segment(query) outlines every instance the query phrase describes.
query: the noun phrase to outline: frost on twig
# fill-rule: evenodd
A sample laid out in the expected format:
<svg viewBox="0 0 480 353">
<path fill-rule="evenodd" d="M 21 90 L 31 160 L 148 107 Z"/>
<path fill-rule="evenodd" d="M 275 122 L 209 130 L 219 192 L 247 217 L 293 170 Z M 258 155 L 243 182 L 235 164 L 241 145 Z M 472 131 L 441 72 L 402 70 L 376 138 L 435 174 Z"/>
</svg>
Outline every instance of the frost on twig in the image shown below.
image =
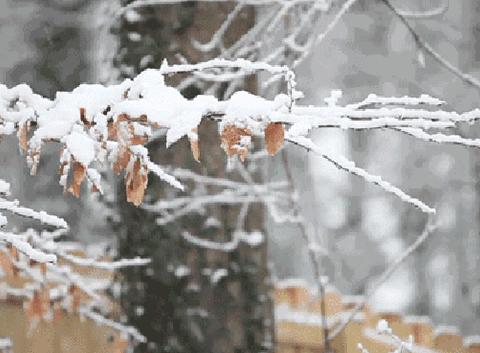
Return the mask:
<svg viewBox="0 0 480 353">
<path fill-rule="evenodd" d="M 437 225 L 434 220 L 434 216 L 430 216 L 426 223 L 423 231 L 412 244 L 411 244 L 392 262 L 388 266 L 374 282 L 360 302 L 358 302 L 348 314 L 329 336 L 329 340 L 333 339 L 345 329 L 349 322 L 354 319 L 355 315 L 361 311 L 367 303 L 377 291 L 392 275 L 408 257 L 424 243 L 436 229 Z"/>
<path fill-rule="evenodd" d="M 447 130 L 462 122 L 473 123 L 480 118 L 480 110 L 463 113 L 449 112 L 437 108 L 442 102 L 429 96 L 393 98 L 370 95 L 360 103 L 342 106 L 335 102 L 326 106 L 302 106 L 296 102 L 299 96 L 295 90 L 295 75 L 286 67 L 242 60 L 216 59 L 199 64 L 169 65 L 165 62 L 159 70 L 146 70 L 135 78 L 112 86 L 82 85 L 71 92 L 59 92 L 53 101 L 34 94 L 28 86 L 22 85 L 10 89 L 0 85 L 0 123 L 5 133 L 18 132 L 20 148 L 25 151 L 33 172 L 37 171 L 42 145 L 53 141 L 64 145 L 60 161 L 60 182 L 66 190 L 79 197 L 83 181 L 87 180 L 93 191 L 102 191 L 99 169 L 100 164 L 109 165 L 117 175 L 124 172 L 127 200 L 138 206 L 142 201 L 148 182 L 148 173 L 151 172 L 177 189 L 185 189 L 179 180 L 151 161 L 146 145 L 155 130 L 165 130 L 167 147 L 184 137 L 190 139 L 194 158 L 201 161 L 201 153 L 196 132 L 202 120 L 206 119 L 218 122 L 221 145 L 228 157 L 247 158 L 254 137 L 258 136 L 264 139 L 269 154 L 273 155 L 281 149 L 288 134 L 289 142 L 304 140 L 312 130 L 324 128 L 355 129 L 394 129 L 421 139 L 443 143 L 455 143 L 467 146 L 477 146 L 477 141 L 450 134 L 428 134 L 426 130 Z M 287 93 L 268 99 L 240 90 L 224 101 L 210 95 L 200 95 L 191 100 L 186 98 L 175 88 L 165 84 L 165 75 L 180 73 L 209 72 L 220 76 L 225 69 L 252 72 L 264 71 L 284 78 L 288 84 Z M 377 177 L 372 176 L 349 162 L 329 156 L 328 160 L 343 169 L 379 186 L 425 212 L 432 213 L 433 209 Z"/>
<path fill-rule="evenodd" d="M 396 335 L 394 334 L 387 321 L 382 319 L 378 321 L 376 329 L 378 335 L 384 335 L 390 338 L 393 342 L 396 348 L 392 353 L 401 353 L 405 351 L 412 353 L 413 349 L 414 340 L 412 335 L 409 336 L 408 342 L 404 341 Z"/>
<path fill-rule="evenodd" d="M 324 151 L 310 140 L 302 137 L 287 138 L 287 140 L 317 154 L 340 169 L 344 170 L 354 175 L 361 177 L 367 182 L 380 186 L 383 190 L 396 196 L 406 203 L 409 203 L 419 208 L 423 212 L 430 214 L 435 214 L 435 209 L 427 205 L 421 201 L 407 194 L 400 189 L 385 181 L 381 177 L 369 174 L 368 172 L 356 166 L 354 162 L 348 160 L 340 156 L 335 156 Z"/>
</svg>

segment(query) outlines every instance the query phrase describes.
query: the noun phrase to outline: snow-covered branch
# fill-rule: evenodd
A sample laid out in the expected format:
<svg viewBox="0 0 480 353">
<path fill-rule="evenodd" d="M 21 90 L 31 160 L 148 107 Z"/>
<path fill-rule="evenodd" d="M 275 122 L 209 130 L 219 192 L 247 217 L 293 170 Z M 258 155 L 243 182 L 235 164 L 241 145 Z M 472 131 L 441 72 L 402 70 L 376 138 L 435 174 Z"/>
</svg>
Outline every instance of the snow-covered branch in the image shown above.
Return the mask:
<svg viewBox="0 0 480 353">
<path fill-rule="evenodd" d="M 19 206 L 18 201 L 10 201 L 4 198 L 10 196 L 10 185 L 1 179 L 0 184 L 0 209 L 16 215 L 33 219 L 44 225 L 58 227 L 56 231 L 44 231 L 40 233 L 33 229 L 18 234 L 8 230 L 8 219 L 1 214 L 0 249 L 0 297 L 4 299 L 12 298 L 23 301 L 25 314 L 33 325 L 40 320 L 61 314 L 61 309 L 81 314 L 104 325 L 111 327 L 122 334 L 127 334 L 137 341 L 145 341 L 144 337 L 132 329 L 108 319 L 103 319 L 97 314 L 84 311 L 84 307 L 100 307 L 106 310 L 113 305 L 105 294 L 113 279 L 111 272 L 123 267 L 136 266 L 143 266 L 149 263 L 150 259 L 121 259 L 117 261 L 98 260 L 92 256 L 79 244 L 74 245 L 58 239 L 69 229 L 67 223 L 62 219 L 48 214 L 43 211 L 38 212 L 28 208 Z"/>
<path fill-rule="evenodd" d="M 159 70 L 146 70 L 137 77 L 112 86 L 82 85 L 71 92 L 59 92 L 55 100 L 50 101 L 35 94 L 24 84 L 11 89 L 1 86 L 0 124 L 11 128 L 18 133 L 20 146 L 27 154 L 27 159 L 35 171 L 40 158 L 41 146 L 50 141 L 60 142 L 64 147 L 60 161 L 61 183 L 67 190 L 67 182 L 70 177 L 69 191 L 78 197 L 85 177 L 95 192 L 101 190 L 100 175 L 96 169 L 107 162 L 117 174 L 124 170 L 128 202 L 140 205 L 148 182 L 147 173 L 152 172 L 176 188 L 183 190 L 183 186 L 177 179 L 152 162 L 145 147 L 154 130 L 160 127 L 166 131 L 167 148 L 184 136 L 190 139 L 195 160 L 201 160 L 197 131 L 202 119 L 214 120 L 218 123 L 222 145 L 228 157 L 239 156 L 242 160 L 247 157 L 253 136 L 264 137 L 268 153 L 273 155 L 283 146 L 285 133 L 284 126 L 288 127 L 289 141 L 303 145 L 307 144 L 326 159 L 347 172 L 357 175 L 429 213 L 433 212 L 432 208 L 381 179 L 371 175 L 346 160 L 322 152 L 320 146 L 312 146 L 305 136 L 313 130 L 323 128 L 358 129 L 394 129 L 421 139 L 443 143 L 455 143 L 467 146 L 476 146 L 478 141 L 447 134 L 426 134 L 425 129 L 446 130 L 461 122 L 475 123 L 480 117 L 480 110 L 458 113 L 437 109 L 442 101 L 425 95 L 418 97 L 380 97 L 372 95 L 360 103 L 340 107 L 334 102 L 325 106 L 304 106 L 294 103 L 301 95 L 295 91 L 294 73 L 285 67 L 239 60 L 216 59 L 193 65 L 169 65 L 165 62 Z M 200 95 L 191 100 L 186 98 L 176 89 L 165 84 L 164 75 L 210 70 L 219 75 L 226 69 L 234 68 L 251 72 L 266 71 L 273 75 L 282 75 L 289 82 L 287 94 L 280 94 L 271 100 L 243 91 L 236 92 L 229 99 L 220 100 L 211 95 Z M 57 226 L 65 226 L 61 221 L 41 213 L 28 212 L 12 202 L 2 201 L 0 207 Z"/>
<path fill-rule="evenodd" d="M 356 166 L 354 162 L 348 160 L 341 156 L 336 156 L 323 150 L 309 139 L 304 137 L 287 137 L 287 140 L 297 145 L 317 154 L 338 168 L 360 177 L 364 179 L 366 182 L 374 184 L 380 187 L 387 192 L 396 196 L 406 203 L 409 203 L 419 208 L 423 212 L 430 214 L 435 214 L 435 209 L 427 205 L 421 201 L 407 194 L 400 189 L 385 181 L 379 176 L 373 175 L 362 169 Z"/>
</svg>

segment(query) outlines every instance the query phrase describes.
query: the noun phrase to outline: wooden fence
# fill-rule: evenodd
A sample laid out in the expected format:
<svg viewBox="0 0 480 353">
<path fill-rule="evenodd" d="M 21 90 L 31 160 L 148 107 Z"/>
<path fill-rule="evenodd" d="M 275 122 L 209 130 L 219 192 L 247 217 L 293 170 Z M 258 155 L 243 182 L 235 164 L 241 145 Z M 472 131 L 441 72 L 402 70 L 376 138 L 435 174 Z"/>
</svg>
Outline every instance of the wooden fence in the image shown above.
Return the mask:
<svg viewBox="0 0 480 353">
<path fill-rule="evenodd" d="M 387 336 L 376 334 L 376 323 L 381 319 L 387 320 L 394 334 L 406 341 L 411 334 L 414 340 L 413 353 L 431 353 L 435 352 L 450 353 L 480 353 L 480 337 L 474 336 L 463 338 L 455 327 L 440 327 L 434 328 L 427 317 L 403 317 L 399 314 L 386 312 L 373 312 L 367 305 L 364 310 L 358 314 L 332 342 L 332 349 L 337 353 L 347 353 L 360 352 L 358 346 L 359 342 L 371 353 L 387 353 L 393 351 L 396 347 L 391 339 Z M 277 348 L 275 353 L 314 353 L 324 351 L 321 309 L 321 302 L 305 284 L 297 280 L 288 280 L 280 283 L 276 286 L 274 296 L 275 305 L 276 337 Z M 326 317 L 327 326 L 330 332 L 336 327 L 362 297 L 343 296 L 333 288 L 328 288 L 325 295 Z"/>
<path fill-rule="evenodd" d="M 18 353 L 115 353 L 118 344 L 117 338 L 112 330 L 105 327 L 96 325 L 93 321 L 86 319 L 82 320 L 77 314 L 65 314 L 58 318 L 52 318 L 52 320 L 44 320 L 37 322 L 32 322 L 26 315 L 21 302 L 7 300 L 9 301 L 0 301 L 0 337 L 9 337 L 12 343 L 12 352 Z"/>
<path fill-rule="evenodd" d="M 32 319 L 24 308 L 26 304 L 25 299 L 18 296 L 8 295 L 1 287 L 3 285 L 20 290 L 29 285 L 30 279 L 19 273 L 14 276 L 5 272 L 0 265 L 0 341 L 7 342 L 6 337 L 11 343 L 11 347 L 4 343 L 0 347 L 0 353 L 120 353 L 125 352 L 126 345 L 124 340 L 116 330 L 97 324 L 88 318 L 83 318 L 78 314 L 62 310 L 52 311 L 50 317 Z M 72 270 L 89 278 L 107 281 L 111 279 L 112 272 L 86 267 L 71 266 Z M 6 259 L 5 254 L 0 251 L 0 263 Z M 83 252 L 76 252 L 76 256 L 83 256 Z M 60 265 L 64 264 L 64 260 L 60 260 Z"/>
<path fill-rule="evenodd" d="M 13 300 L 0 300 L 0 337 L 10 337 L 13 343 L 13 352 L 21 353 L 123 353 L 125 348 L 119 336 L 110 329 L 97 325 L 89 320 L 82 320 L 78 315 L 66 314 L 57 319 L 44 320 L 33 325 L 23 310 L 21 302 Z M 332 347 L 335 353 L 359 353 L 358 343 L 362 344 L 370 353 L 388 353 L 396 348 L 390 338 L 377 334 L 375 328 L 379 319 L 386 319 L 395 334 L 406 341 L 411 334 L 414 340 L 413 353 L 480 353 L 480 337 L 462 337 L 454 327 L 433 327 L 429 319 L 425 317 L 403 317 L 397 313 L 373 312 L 367 305 L 332 342 Z M 321 302 L 304 283 L 297 281 L 285 281 L 277 285 L 274 291 L 276 332 L 276 353 L 312 353 L 323 352 L 323 335 L 321 309 Z M 325 295 L 326 321 L 331 332 L 362 297 L 343 296 L 333 288 L 328 288 Z"/>
</svg>

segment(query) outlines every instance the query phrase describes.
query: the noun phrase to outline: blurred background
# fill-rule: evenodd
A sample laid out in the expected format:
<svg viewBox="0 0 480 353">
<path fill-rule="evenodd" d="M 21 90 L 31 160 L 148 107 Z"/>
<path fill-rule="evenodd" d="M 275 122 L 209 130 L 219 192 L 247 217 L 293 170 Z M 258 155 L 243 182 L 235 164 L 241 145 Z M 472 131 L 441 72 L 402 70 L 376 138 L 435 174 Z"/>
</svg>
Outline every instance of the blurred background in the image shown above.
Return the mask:
<svg viewBox="0 0 480 353">
<path fill-rule="evenodd" d="M 14 193 L 22 202 L 65 218 L 72 227 L 71 238 L 84 242 L 111 242 L 121 256 L 151 256 L 154 260 L 150 268 L 124 271 L 122 289 L 111 292 L 119 297 L 129 320 L 151 339 L 148 351 L 199 351 L 193 347 L 202 347 L 212 352 L 222 351 L 232 341 L 243 342 L 236 351 L 268 351 L 272 311 L 268 294 L 273 279 L 298 278 L 313 282 L 312 269 L 297 226 L 277 225 L 263 210 L 248 221 L 250 230 L 263 230 L 266 236 L 266 243 L 253 249 L 245 245 L 233 253 L 217 255 L 193 247 L 178 236 L 179 227 L 202 228 L 202 234 L 216 240 L 229 239 L 230 219 L 222 213 L 216 226 L 197 215 L 167 226 L 157 226 L 154 215 L 124 204 L 121 188 L 113 187 L 104 200 L 95 199 L 85 193 L 80 200 L 62 194 L 61 187 L 54 178 L 55 158 L 44 157 L 39 175 L 31 178 L 16 145 L 4 143 L 0 151 L 0 177 L 11 182 Z M 427 315 L 437 324 L 457 325 L 466 334 L 478 333 L 480 329 L 480 157 L 478 149 L 425 143 L 392 131 L 348 132 L 326 130 L 314 133 L 315 141 L 354 160 L 357 164 L 438 209 L 439 229 L 382 287 L 371 302 L 374 308 L 418 315 Z M 188 51 L 190 37 L 194 31 L 215 29 L 230 8 L 228 4 L 215 4 L 218 8 L 202 13 L 193 2 L 142 9 L 138 20 L 124 16 L 113 24 L 108 24 L 116 10 L 129 1 L 99 0 L 0 0 L 0 81 L 10 87 L 25 81 L 38 93 L 53 99 L 56 91 L 70 90 L 83 82 L 111 82 L 131 76 L 147 67 L 158 67 L 165 56 L 175 62 L 175 53 L 180 51 L 191 61 L 206 59 Z M 449 102 L 445 109 L 463 112 L 480 106 L 480 91 L 453 75 L 419 48 L 406 28 L 381 1 L 359 0 L 297 69 L 299 89 L 305 93 L 304 104 L 322 104 L 333 88 L 344 91 L 339 103 L 346 104 L 361 100 L 371 93 L 388 96 L 416 96 L 425 93 Z M 313 224 L 318 242 L 329 251 L 321 263 L 332 284 L 345 294 L 361 294 L 393 259 L 420 235 L 426 222 L 426 216 L 375 187 L 336 169 L 321 159 L 291 148 L 287 151 L 304 216 Z M 439 53 L 471 75 L 480 78 L 480 4 L 477 0 L 449 1 L 448 9 L 435 17 L 409 19 L 412 25 Z M 399 8 L 411 11 L 423 11 L 441 6 L 442 0 L 399 0 L 392 2 Z M 278 156 L 268 161 L 260 172 L 266 181 L 286 178 Z M 262 14 L 248 9 L 237 28 L 240 33 L 253 22 L 261 20 Z M 187 144 L 178 144 L 170 156 L 157 155 L 157 160 L 184 164 L 184 157 L 178 157 L 175 151 L 188 151 Z M 150 181 L 149 196 L 154 201 L 167 193 L 158 182 Z M 226 268 L 230 277 L 212 285 L 211 274 L 221 268 Z M 191 161 L 189 167 L 218 175 L 220 168 L 206 160 L 204 170 Z M 479 136 L 479 127 L 465 126 L 458 133 L 468 137 Z M 186 95 L 196 95 L 195 87 L 187 87 Z M 183 276 L 177 269 L 187 267 Z M 208 14 L 209 24 L 201 23 Z M 208 337 L 217 337 L 214 345 Z M 59 152 L 52 148 L 51 155 Z"/>
</svg>

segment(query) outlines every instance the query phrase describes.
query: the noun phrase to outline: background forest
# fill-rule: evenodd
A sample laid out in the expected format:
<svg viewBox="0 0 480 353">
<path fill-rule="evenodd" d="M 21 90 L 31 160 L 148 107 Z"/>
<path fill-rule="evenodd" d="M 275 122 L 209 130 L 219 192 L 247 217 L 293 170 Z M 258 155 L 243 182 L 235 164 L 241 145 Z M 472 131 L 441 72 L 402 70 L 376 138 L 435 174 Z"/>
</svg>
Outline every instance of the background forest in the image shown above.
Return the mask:
<svg viewBox="0 0 480 353">
<path fill-rule="evenodd" d="M 157 222 L 165 214 L 158 210 L 157 200 L 173 196 L 160 182 L 151 181 L 147 193 L 147 207 L 137 208 L 124 202 L 124 189 L 109 175 L 112 187 L 102 198 L 86 194 L 81 198 L 63 197 L 55 177 L 56 157 L 54 150 L 43 157 L 44 171 L 34 178 L 28 175 L 23 159 L 10 157 L 18 152 L 15 142 L 0 148 L 0 178 L 10 181 L 16 196 L 22 202 L 65 218 L 71 226 L 69 238 L 88 244 L 101 241 L 110 244 L 120 257 L 152 257 L 150 266 L 121 271 L 122 286 L 111 291 L 121 302 L 129 322 L 149 338 L 149 352 L 225 352 L 233 344 L 239 352 L 257 352 L 270 350 L 273 313 L 269 291 L 275 280 L 296 277 L 313 283 L 314 273 L 298 224 L 277 223 L 260 204 L 211 205 L 208 214 L 199 209 L 171 221 Z M 118 9 L 130 1 L 100 0 L 0 0 L 0 81 L 9 87 L 25 81 L 38 93 L 52 98 L 57 91 L 69 91 L 84 81 L 110 83 L 135 75 L 147 67 L 159 67 L 165 56 L 171 63 L 209 59 L 208 54 L 196 52 L 191 37 L 205 43 L 233 6 L 224 2 L 202 5 L 192 2 L 146 7 L 111 20 Z M 353 159 L 358 164 L 437 208 L 439 224 L 435 234 L 380 288 L 370 303 L 375 308 L 431 317 L 436 324 L 457 325 L 466 335 L 480 332 L 480 157 L 476 148 L 468 149 L 461 146 L 429 144 L 392 131 L 316 131 L 313 139 Z M 229 174 L 223 153 L 208 150 L 201 165 L 192 159 L 188 141 L 177 144 L 166 154 L 159 147 L 165 136 L 160 136 L 148 146 L 155 160 L 211 176 L 241 178 L 243 167 L 257 180 L 279 184 L 291 176 L 298 194 L 300 213 L 312 226 L 316 239 L 324 251 L 321 261 L 322 273 L 344 294 L 362 294 L 389 263 L 423 231 L 426 215 L 362 180 L 334 168 L 319 157 L 291 147 L 260 165 L 248 164 Z M 373 93 L 384 96 L 418 96 L 424 93 L 449 102 L 446 108 L 461 112 L 479 107 L 480 90 L 458 78 L 420 49 L 407 28 L 381 0 L 359 0 L 296 69 L 298 88 L 305 93 L 304 104 L 322 104 L 332 89 L 343 90 L 342 104 L 354 103 Z M 475 0 L 450 1 L 445 11 L 426 18 L 409 18 L 409 22 L 436 51 L 474 77 L 480 77 L 480 3 Z M 228 243 L 233 232 L 239 229 L 249 234 L 235 249 L 214 250 L 198 246 L 181 235 L 186 230 L 206 239 Z M 261 10 L 246 7 L 226 40 L 233 41 L 264 16 Z M 443 0 L 391 1 L 399 8 L 417 13 L 442 6 Z M 247 80 L 245 86 L 254 92 L 265 78 L 260 76 Z M 461 127 L 459 133 L 467 137 L 478 136 L 478 127 Z M 184 87 L 186 96 L 194 97 L 201 88 L 193 84 Z M 206 186 L 196 186 L 196 195 L 204 196 Z M 333 18 L 335 11 L 325 13 L 325 25 Z M 205 137 L 206 149 L 218 143 Z M 228 86 L 219 85 L 218 90 L 228 96 Z M 279 23 L 278 37 L 289 22 Z M 292 175 L 284 170 L 287 159 Z M 26 227 L 21 219 L 16 226 Z M 237 222 L 240 213 L 243 224 Z"/>
</svg>

